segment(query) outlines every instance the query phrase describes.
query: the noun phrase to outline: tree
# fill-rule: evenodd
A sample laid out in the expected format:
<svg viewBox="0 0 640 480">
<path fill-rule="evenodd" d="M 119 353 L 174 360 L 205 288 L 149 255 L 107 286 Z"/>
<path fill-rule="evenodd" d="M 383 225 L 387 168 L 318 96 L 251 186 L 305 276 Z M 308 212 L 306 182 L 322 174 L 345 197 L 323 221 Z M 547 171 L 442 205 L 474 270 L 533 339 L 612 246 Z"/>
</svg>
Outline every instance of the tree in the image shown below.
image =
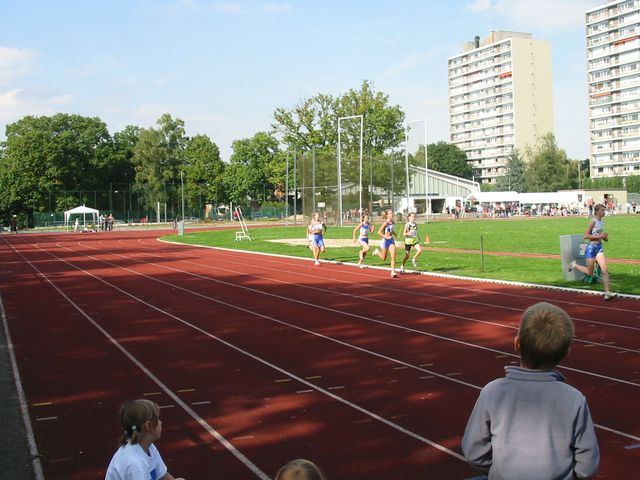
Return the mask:
<svg viewBox="0 0 640 480">
<path fill-rule="evenodd" d="M 542 137 L 534 149 L 528 148 L 524 151 L 528 161 L 525 177 L 526 175 L 527 190 L 531 192 L 554 191 L 574 187 L 577 180 L 575 172 L 577 171 L 571 160 L 567 156 L 565 151 L 557 146 L 555 137 L 551 132 Z"/>
<path fill-rule="evenodd" d="M 187 140 L 185 136 L 184 123 L 181 119 L 174 119 L 168 114 L 164 114 L 157 121 L 159 128 L 144 129 L 140 132 L 139 139 L 134 148 L 134 154 L 132 160 L 135 167 L 135 188 L 139 195 L 142 204 L 149 208 L 155 208 L 158 202 L 167 204 L 175 212 L 178 201 L 178 189 L 180 182 L 180 171 L 185 163 L 184 152 Z"/>
<path fill-rule="evenodd" d="M 427 146 L 428 160 L 428 169 L 456 176 L 463 178 L 472 179 L 473 171 L 467 160 L 466 153 L 454 144 L 441 141 Z M 411 163 L 418 166 L 424 166 L 424 146 L 421 145 Z"/>
<path fill-rule="evenodd" d="M 233 141 L 232 147 L 233 151 L 230 160 L 230 164 L 226 169 L 224 177 L 224 183 L 229 199 L 237 203 L 245 203 L 248 199 L 264 202 L 273 194 L 277 185 L 281 185 L 284 171 L 284 158 L 280 153 L 278 142 L 272 133 L 258 132 L 252 138 Z"/>
<path fill-rule="evenodd" d="M 184 153 L 185 162 L 184 169 L 185 195 L 188 208 L 202 208 L 203 202 L 215 205 L 224 200 L 223 175 L 225 166 L 220 157 L 219 147 L 205 135 L 197 135 L 188 139 Z"/>
<path fill-rule="evenodd" d="M 10 214 L 23 212 L 29 215 L 33 212 L 51 209 L 65 209 L 81 202 L 93 202 L 93 197 L 88 197 L 87 191 L 100 188 L 105 177 L 109 175 L 113 154 L 113 143 L 105 124 L 100 119 L 60 113 L 50 117 L 44 116 L 40 117 L 26 116 L 6 127 L 6 140 L 3 144 L 0 163 L 0 215 L 5 217 Z M 51 204 L 52 193 L 59 192 Z"/>
<path fill-rule="evenodd" d="M 505 175 L 498 178 L 496 184 L 496 191 L 507 191 L 526 192 L 526 180 L 525 176 L 526 170 L 526 165 L 523 158 L 515 148 L 507 160 L 507 172 Z"/>
<path fill-rule="evenodd" d="M 388 95 L 375 91 L 372 82 L 364 81 L 359 90 L 352 89 L 336 98 L 326 94 L 320 94 L 304 101 L 292 109 L 278 108 L 274 113 L 274 131 L 282 135 L 282 141 L 290 151 L 294 150 L 298 152 L 315 150 L 318 158 L 316 176 L 318 185 L 336 185 L 337 130 L 339 118 L 360 115 L 364 115 L 363 142 L 363 172 L 372 172 L 373 184 L 390 190 L 390 167 L 394 152 L 397 152 L 404 138 L 404 114 L 398 105 L 390 105 Z M 359 179 L 360 119 L 341 120 L 341 131 L 342 181 L 358 183 Z M 398 184 L 403 184 L 403 175 L 393 175 L 399 178 Z"/>
</svg>

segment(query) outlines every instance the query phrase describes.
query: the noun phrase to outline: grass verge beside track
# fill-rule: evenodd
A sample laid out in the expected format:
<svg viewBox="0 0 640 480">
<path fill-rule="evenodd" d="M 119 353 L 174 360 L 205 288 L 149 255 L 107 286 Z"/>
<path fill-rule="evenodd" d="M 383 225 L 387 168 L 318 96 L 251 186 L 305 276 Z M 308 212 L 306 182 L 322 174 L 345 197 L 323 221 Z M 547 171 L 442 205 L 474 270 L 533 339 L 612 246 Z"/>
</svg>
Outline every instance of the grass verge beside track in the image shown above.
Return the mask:
<svg viewBox="0 0 640 480">
<path fill-rule="evenodd" d="M 505 280 L 566 287 L 602 290 L 602 284 L 588 286 L 564 280 L 559 258 L 545 258 L 524 256 L 534 254 L 559 255 L 559 235 L 582 234 L 589 223 L 587 218 L 556 217 L 548 218 L 460 220 L 456 221 L 434 221 L 420 227 L 421 238 L 428 234 L 432 242 L 419 259 L 419 270 L 479 278 Z M 640 234 L 640 216 L 614 216 L 605 218 L 606 229 L 610 234 L 610 241 L 605 244 L 613 290 L 622 293 L 640 295 Z M 249 227 L 253 241 L 235 242 L 235 230 L 208 231 L 187 234 L 183 236 L 169 236 L 164 239 L 176 242 L 311 258 L 311 253 L 307 247 L 273 241 L 287 239 L 304 239 L 306 235 L 306 226 L 255 228 Z M 357 261 L 359 248 L 354 242 L 352 246 L 328 248 L 322 259 L 353 263 Z M 354 226 L 336 227 L 329 226 L 326 239 L 350 239 Z M 368 255 L 365 264 L 379 266 L 383 265 L 379 258 Z M 404 251 L 400 245 L 397 256 L 399 267 Z M 485 254 L 481 262 L 480 240 L 482 236 Z M 372 248 L 378 244 L 378 236 L 374 235 L 371 241 Z M 617 260 L 625 260 L 636 263 L 617 263 Z M 451 249 L 464 249 L 466 252 L 456 252 Z M 402 222 L 398 222 L 397 229 L 402 230 Z"/>
</svg>

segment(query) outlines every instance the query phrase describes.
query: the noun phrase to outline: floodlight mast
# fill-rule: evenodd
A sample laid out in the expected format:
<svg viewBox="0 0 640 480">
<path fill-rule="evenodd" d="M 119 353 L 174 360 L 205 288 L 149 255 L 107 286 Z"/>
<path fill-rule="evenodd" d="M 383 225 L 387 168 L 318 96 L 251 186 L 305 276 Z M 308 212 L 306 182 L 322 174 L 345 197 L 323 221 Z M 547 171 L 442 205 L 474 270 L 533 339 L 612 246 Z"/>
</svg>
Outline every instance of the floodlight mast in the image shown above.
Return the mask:
<svg viewBox="0 0 640 480">
<path fill-rule="evenodd" d="M 419 119 L 405 122 L 405 160 L 406 182 L 406 191 L 407 215 L 409 212 L 409 200 L 410 196 L 409 185 L 409 166 L 408 155 L 409 125 L 413 123 L 424 123 L 424 138 L 425 160 L 425 222 L 428 221 L 428 216 L 430 209 L 428 194 L 428 165 L 427 142 L 427 126 L 426 119 Z"/>
<path fill-rule="evenodd" d="M 338 117 L 338 163 L 337 167 L 338 181 L 338 204 L 339 226 L 342 226 L 342 216 L 343 218 L 342 209 L 342 181 L 341 176 L 342 172 L 341 165 L 341 128 L 340 124 L 342 120 L 347 120 L 359 118 L 360 120 L 360 137 L 359 160 L 359 214 L 361 215 L 363 211 L 362 208 L 362 175 L 363 153 L 363 139 L 364 117 L 363 115 L 351 115 L 353 116 Z"/>
</svg>

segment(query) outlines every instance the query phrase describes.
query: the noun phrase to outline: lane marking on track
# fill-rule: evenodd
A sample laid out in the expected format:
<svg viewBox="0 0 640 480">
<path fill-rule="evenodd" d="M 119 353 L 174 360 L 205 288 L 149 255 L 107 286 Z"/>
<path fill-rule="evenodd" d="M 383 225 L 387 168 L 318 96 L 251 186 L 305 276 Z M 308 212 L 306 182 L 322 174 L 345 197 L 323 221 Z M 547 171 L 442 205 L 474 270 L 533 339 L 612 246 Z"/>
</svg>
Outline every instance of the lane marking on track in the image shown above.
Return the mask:
<svg viewBox="0 0 640 480">
<path fill-rule="evenodd" d="M 40 422 L 43 421 L 47 421 L 56 420 L 59 418 L 56 416 L 51 416 L 47 417 L 40 417 L 36 418 L 36 421 Z"/>
<path fill-rule="evenodd" d="M 365 419 L 361 420 L 353 421 L 352 424 L 360 424 L 371 423 L 374 421 L 371 419 Z"/>
<path fill-rule="evenodd" d="M 393 367 L 393 370 L 401 370 L 409 368 L 406 366 L 399 366 L 397 367 Z"/>
<path fill-rule="evenodd" d="M 628 450 L 636 449 L 640 448 L 640 443 L 636 443 L 638 444 L 634 444 L 623 447 Z"/>
<path fill-rule="evenodd" d="M 197 402 L 192 402 L 191 405 L 195 406 L 200 405 L 211 404 L 211 401 L 199 401 Z"/>
<path fill-rule="evenodd" d="M 487 347 L 415 329 L 409 329 L 403 326 L 336 309 L 299 300 L 255 289 L 247 286 L 234 284 L 229 282 L 147 261 L 143 261 L 144 265 L 152 265 L 164 269 L 204 279 L 216 283 L 226 285 L 271 297 L 316 308 L 366 321 L 383 325 L 398 329 L 409 330 L 415 333 L 481 350 L 493 352 L 507 356 L 519 361 L 519 355 Z M 91 259 L 135 274 L 159 283 L 168 285 L 172 288 L 181 290 L 206 299 L 258 316 L 262 315 L 247 309 L 215 299 L 188 289 L 115 264 L 97 258 L 88 254 L 71 250 L 74 253 L 79 253 Z M 400 306 L 421 311 L 427 313 L 434 313 L 455 318 L 486 324 L 493 324 L 493 322 L 480 321 L 469 317 L 430 310 L 375 299 L 373 300 L 393 306 Z M 605 379 L 612 379 L 608 376 L 566 366 L 561 365 L 557 368 Z M 314 335 L 318 335 L 336 342 L 340 341 L 316 333 L 268 316 L 263 317 L 282 324 L 305 331 Z M 640 385 L 619 379 L 613 379 L 625 383 L 636 387 L 640 387 Z M 358 296 L 336 292 L 336 294 L 342 295 L 352 298 L 362 298 Z M 130 260 L 136 258 L 118 254 L 114 255 Z M 237 274 L 238 272 L 221 268 L 217 269 Z M 587 342 L 583 340 L 574 339 L 574 343 Z M 65 263 L 65 260 L 47 252 Z M 638 353 L 638 350 L 630 349 L 633 353 Z M 77 269 L 83 270 L 72 264 L 68 263 Z M 616 348 L 610 346 L 606 348 Z M 253 276 L 257 278 L 266 278 Z M 277 281 L 281 283 L 290 283 Z M 601 346 L 603 344 L 594 344 Z M 437 375 L 435 372 L 429 372 Z M 481 387 L 473 386 L 480 389 Z"/>
<path fill-rule="evenodd" d="M 147 392 L 142 394 L 144 395 L 142 396 L 155 396 L 160 395 L 163 393 L 161 392 Z"/>
<path fill-rule="evenodd" d="M 159 408 L 162 409 L 175 408 L 175 405 L 171 404 L 167 405 L 160 405 Z"/>
<path fill-rule="evenodd" d="M 96 257 L 80 252 L 83 255 L 94 260 L 135 274 L 159 283 L 168 285 L 172 288 L 188 292 L 198 297 L 204 298 L 226 306 L 235 309 L 291 327 L 334 342 L 362 352 L 388 360 L 392 362 L 406 365 L 412 368 L 417 369 L 414 365 L 374 352 L 356 346 L 288 323 L 266 315 L 261 314 L 239 306 L 218 300 L 171 283 L 163 281 L 145 274 L 98 259 Z M 59 260 L 88 275 L 118 291 L 137 300 L 150 308 L 157 310 L 187 325 L 230 346 L 243 352 L 243 350 L 218 338 L 194 325 L 172 314 L 163 311 L 158 307 L 156 307 L 124 290 L 50 252 L 45 251 L 48 255 Z M 213 279 L 200 275 L 176 269 L 165 267 L 170 270 L 179 272 L 216 282 L 261 293 L 265 293 L 257 290 L 242 286 L 235 285 L 228 282 Z M 616 379 L 607 376 L 568 367 L 559 367 L 600 378 L 616 381 L 634 386 L 640 386 L 624 380 Z M 595 427 L 624 437 L 640 441 L 640 437 L 624 432 L 607 427 L 598 424 L 594 424 Z M 440 378 L 447 379 L 453 382 L 468 386 L 479 390 L 483 387 L 478 386 L 450 377 L 427 370 L 421 370 Z M 442 338 L 456 343 L 460 343 L 477 348 L 507 354 L 496 350 L 452 339 L 443 336 Z M 354 314 L 348 314 L 336 310 L 336 312 L 360 318 L 367 318 Z M 439 336 L 417 331 L 415 332 L 439 338 Z M 313 307 L 323 308 L 330 310 L 334 310 L 314 304 Z M 129 260 L 132 258 L 122 255 L 116 255 Z M 311 306 L 308 302 L 297 301 L 300 303 Z M 286 298 L 273 294 L 265 294 L 281 298 Z M 155 263 L 149 262 L 143 262 L 147 265 L 149 264 L 156 265 Z M 371 321 L 386 324 L 386 322 L 380 322 L 369 319 Z M 265 360 L 255 357 L 259 362 Z M 247 355 L 254 357 L 251 353 L 246 352 Z M 340 401 L 344 401 L 340 397 L 336 397 Z M 517 358 L 515 354 L 508 355 Z M 411 432 L 409 433 L 412 435 L 418 435 Z M 310 384 L 314 388 L 321 389 Z M 353 408 L 361 408 L 358 405 Z M 454 452 L 454 456 L 459 454 Z M 274 366 L 277 370 L 279 367 Z"/>
<path fill-rule="evenodd" d="M 25 429 L 29 453 L 32 459 L 31 463 L 33 468 L 33 472 L 36 480 L 44 480 L 44 476 L 39 452 L 37 446 L 27 402 L 15 354 L 15 350 L 13 345 L 1 291 L 0 293 L 0 314 L 4 331 L 8 355 L 15 385 L 20 412 Z"/>
<path fill-rule="evenodd" d="M 285 379 L 277 379 L 276 378 L 275 383 L 281 383 L 293 381 L 292 380 L 291 378 L 287 378 Z"/>
<path fill-rule="evenodd" d="M 416 440 L 466 463 L 466 459 L 460 454 L 440 444 L 401 426 L 371 411 L 333 393 L 327 389 L 323 389 L 288 371 L 203 329 L 177 316 L 151 304 L 93 274 L 50 252 L 44 251 L 49 255 L 80 271 L 131 298 L 171 318 L 232 349 L 309 387 L 386 425 Z M 83 316 L 91 323 L 134 363 L 168 395 L 204 427 L 214 432 L 217 439 L 222 443 L 239 458 L 244 458 L 243 463 L 254 471 L 261 479 L 270 480 L 265 474 L 203 419 L 199 416 L 159 379 L 130 353 L 93 319 L 80 309 L 56 284 L 21 254 L 23 259 L 47 281 L 62 296 L 77 309 L 82 312 Z M 254 312 L 246 311 L 254 315 L 259 315 Z"/>
<path fill-rule="evenodd" d="M 343 389 L 346 387 L 344 386 L 334 386 L 332 387 L 328 387 L 327 390 L 338 390 Z"/>
<path fill-rule="evenodd" d="M 51 252 L 41 249 L 46 254 L 72 267 L 151 308 L 168 316 L 254 359 L 288 375 L 292 378 L 304 383 L 339 401 L 347 404 L 358 410 L 364 411 L 378 420 L 403 432 L 410 436 L 444 451 L 461 460 L 466 462 L 465 458 L 449 449 L 391 422 L 376 414 L 333 394 L 328 391 L 307 382 L 303 379 L 276 366 L 232 344 L 173 314 L 166 312 L 159 308 L 124 290 L 56 255 Z M 284 322 L 273 317 L 267 316 L 233 304 L 227 303 L 150 276 L 97 258 L 82 252 L 75 252 L 67 248 L 74 253 L 79 253 L 93 260 L 134 274 L 171 287 L 175 289 L 185 291 L 199 297 L 204 298 L 237 310 L 295 328 L 348 347 L 393 362 L 407 365 L 411 368 L 418 369 L 415 365 L 355 346 L 327 336 Z M 594 423 L 595 427 L 624 437 L 640 441 L 640 437 Z M 257 290 L 213 279 L 204 276 L 167 267 L 168 269 L 216 282 L 263 293 Z M 568 370 L 610 380 L 614 380 L 634 386 L 640 385 L 594 373 L 566 367 L 561 367 Z M 468 386 L 479 390 L 481 387 L 433 372 L 426 370 L 422 370 L 440 378 L 447 379 L 453 382 Z M 498 353 L 505 353 L 497 350 L 443 337 L 443 339 Z M 66 298 L 68 298 L 52 281 L 43 274 L 25 258 L 32 267 Z M 439 338 L 440 336 L 417 331 L 416 332 Z M 354 314 L 340 313 L 360 318 L 367 318 Z M 325 308 L 329 310 L 334 310 L 314 304 L 314 308 Z M 286 298 L 273 294 L 264 294 L 280 298 Z M 132 258 L 122 255 L 116 255 L 129 260 Z M 145 262 L 145 264 L 157 265 L 151 262 Z M 312 305 L 306 302 L 299 302 L 308 305 Z M 511 356 L 518 357 L 512 353 Z"/>
<path fill-rule="evenodd" d="M 272 293 L 266 292 L 242 285 L 235 284 L 221 280 L 151 262 L 138 260 L 135 256 L 127 256 L 119 254 L 114 255 L 130 260 L 133 259 L 148 265 L 152 265 L 164 269 L 206 279 L 213 282 L 234 286 L 235 288 L 244 289 L 261 294 L 278 298 L 286 298 L 288 301 L 297 303 L 308 304 L 308 302 L 301 301 L 290 297 L 285 297 Z M 416 307 L 402 303 L 391 302 L 374 298 L 367 298 L 368 301 L 380 303 L 394 307 L 402 307 L 407 309 L 420 311 L 422 313 L 430 313 L 487 325 L 493 325 L 502 328 L 508 328 L 513 330 L 517 330 L 518 326 L 510 326 L 500 323 L 487 321 L 440 311 L 425 309 L 421 307 Z M 368 321 L 392 326 L 406 331 L 415 333 L 420 331 L 411 329 L 379 320 L 375 320 L 371 318 L 367 318 Z M 609 327 L 615 327 L 624 328 L 630 330 L 640 330 L 640 327 L 624 327 L 619 325 L 602 322 L 594 322 L 590 319 L 589 322 L 603 325 Z M 248 275 L 257 279 L 264 279 L 269 281 L 293 286 L 294 285 L 290 282 L 273 279 L 257 275 Z M 128 269 L 106 261 L 100 260 L 83 252 L 72 252 L 79 253 L 100 262 L 126 270 Z M 333 293 L 337 295 L 345 296 L 349 298 L 362 299 L 362 295 L 354 295 L 337 290 Z M 326 293 L 324 289 L 320 289 L 316 287 L 295 284 L 296 287 L 306 289 L 316 290 Z M 215 268 L 219 270 L 235 274 L 239 273 L 235 270 L 231 270 L 216 265 Z M 386 290 L 397 292 L 408 293 L 404 290 L 400 290 L 381 287 L 375 287 L 381 290 Z M 585 343 L 589 344 L 593 343 L 586 340 L 575 338 L 572 342 L 580 344 Z M 510 307 L 501 306 L 500 308 L 521 312 L 524 310 Z M 365 318 L 348 312 L 340 311 L 343 315 Z M 327 307 L 318 305 L 315 307 L 331 311 L 338 311 Z M 202 264 L 189 261 L 183 261 L 186 263 L 202 267 Z M 495 305 L 486 304 L 478 302 L 468 302 L 478 304 L 495 308 Z M 352 285 L 352 282 L 341 281 L 333 278 L 333 281 Z M 640 353 L 639 349 L 627 349 L 635 353 Z M 445 298 L 434 295 L 420 294 L 426 296 L 440 298 Z M 616 348 L 614 347 L 596 343 L 596 345 L 604 346 L 607 348 Z M 587 321 L 573 317 L 574 322 L 579 321 Z M 440 337 L 424 332 L 422 334 L 434 336 L 436 339 Z M 517 358 L 519 357 L 514 354 L 508 354 Z M 477 348 L 483 348 L 477 345 L 472 345 Z M 566 368 L 570 370 L 568 367 L 561 366 L 558 368 Z M 149 254 L 154 257 L 159 258 L 157 255 Z M 267 270 L 274 270 L 264 267 L 262 267 Z M 95 251 L 96 249 L 92 247 L 88 247 Z M 276 271 L 283 272 L 281 268 Z M 385 318 L 378 315 L 377 318 Z M 303 276 L 309 276 L 304 274 L 299 274 Z M 451 338 L 450 341 L 456 341 Z"/>
<path fill-rule="evenodd" d="M 102 327 L 67 296 L 52 280 L 12 246 L 15 252 L 36 271 L 38 275 L 45 280 L 70 304 L 78 311 L 119 350 L 170 397 L 193 419 L 237 458 L 261 480 L 270 480 L 270 477 L 259 468 L 223 436 L 200 416 L 175 393 Z M 99 278 L 85 270 L 79 269 L 74 265 L 44 250 L 52 256 L 97 279 Z M 40 474 L 36 473 L 37 480 L 44 480 L 39 460 L 37 464 L 39 468 Z M 117 289 L 128 296 L 134 297 L 123 290 Z M 151 307 L 148 303 L 138 299 L 139 302 Z M 8 344 L 10 338 L 5 324 Z M 3 317 L 4 319 L 4 308 L 0 302 Z M 33 455 L 39 455 L 35 449 Z M 161 312 L 161 310 L 154 307 L 154 310 Z M 36 465 L 36 461 L 34 456 L 34 468 Z M 166 314 L 174 318 L 173 314 Z M 18 384 L 19 392 L 22 388 Z"/>
<path fill-rule="evenodd" d="M 419 275 L 472 282 L 530 288 L 538 290 L 550 290 L 562 293 L 575 293 L 589 295 L 601 296 L 603 292 L 597 291 L 549 285 L 534 284 L 503 280 L 461 276 L 432 272 L 417 272 Z M 238 253 L 272 257 L 279 267 L 278 271 L 282 272 L 282 262 L 277 262 L 277 258 L 295 261 L 314 261 L 310 259 L 279 254 L 249 251 L 240 251 L 228 248 L 191 244 L 185 244 L 155 237 L 155 241 L 174 245 L 183 248 L 188 247 L 209 249 L 229 253 L 236 262 Z M 499 295 L 515 297 L 530 300 L 539 300 L 539 295 L 528 295 L 489 290 L 488 292 L 482 289 L 442 284 L 435 284 L 439 287 L 468 291 L 477 291 Z M 564 300 L 554 300 L 555 302 L 572 305 L 594 307 L 594 305 Z M 633 313 L 639 313 L 635 310 L 622 309 L 609 306 L 602 305 L 597 308 L 619 311 L 627 311 Z M 619 298 L 626 298 L 640 300 L 640 295 L 626 294 L 619 294 Z M 458 299 L 458 301 L 478 304 L 495 308 L 497 305 Z M 388 267 L 371 265 L 369 269 L 376 270 L 390 271 Z M 357 267 L 356 263 L 334 262 L 347 267 Z M 516 310 L 521 312 L 525 310 L 501 305 L 500 308 Z M 357 268 L 354 273 L 369 277 Z M 426 296 L 434 296 L 440 298 L 450 298 L 440 296 L 421 293 Z M 304 276 L 313 276 L 297 272 L 289 272 Z M 389 290 L 400 291 L 404 290 L 388 288 Z M 602 323 L 614 327 L 619 325 Z"/>
<path fill-rule="evenodd" d="M 459 376 L 463 375 L 463 372 L 453 372 L 445 374 L 450 377 L 455 376 Z"/>
<path fill-rule="evenodd" d="M 320 379 L 323 377 L 320 375 L 315 375 L 317 376 L 313 376 L 303 377 L 308 380 L 316 379 Z"/>
<path fill-rule="evenodd" d="M 36 403 L 31 403 L 32 407 L 48 406 L 53 404 L 53 402 L 40 402 Z"/>
<path fill-rule="evenodd" d="M 300 390 L 296 391 L 296 394 L 311 393 L 316 391 L 312 389 L 308 389 L 306 390 Z"/>
<path fill-rule="evenodd" d="M 186 388 L 188 389 L 183 389 L 177 390 L 178 393 L 182 393 L 195 392 L 195 388 Z"/>
</svg>

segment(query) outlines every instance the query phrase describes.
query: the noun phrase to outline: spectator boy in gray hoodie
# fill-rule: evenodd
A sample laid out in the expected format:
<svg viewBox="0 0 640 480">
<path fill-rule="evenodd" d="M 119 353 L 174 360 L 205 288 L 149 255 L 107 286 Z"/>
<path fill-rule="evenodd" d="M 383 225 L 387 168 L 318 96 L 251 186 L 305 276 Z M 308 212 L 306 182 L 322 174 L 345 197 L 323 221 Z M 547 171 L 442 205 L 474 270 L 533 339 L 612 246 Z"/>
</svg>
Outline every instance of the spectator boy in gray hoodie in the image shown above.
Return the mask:
<svg viewBox="0 0 640 480">
<path fill-rule="evenodd" d="M 573 323 L 565 311 L 551 304 L 541 302 L 530 307 L 523 313 L 518 333 L 514 340 L 515 350 L 521 355 L 520 367 L 507 366 L 505 377 L 492 381 L 483 388 L 469 419 L 462 441 L 462 451 L 471 465 L 487 473 L 490 480 L 510 479 L 527 480 L 571 480 L 575 478 L 590 478 L 596 474 L 599 462 L 599 450 L 590 413 L 584 396 L 576 389 L 566 384 L 561 373 L 553 369 L 568 354 L 574 331 Z"/>
</svg>

